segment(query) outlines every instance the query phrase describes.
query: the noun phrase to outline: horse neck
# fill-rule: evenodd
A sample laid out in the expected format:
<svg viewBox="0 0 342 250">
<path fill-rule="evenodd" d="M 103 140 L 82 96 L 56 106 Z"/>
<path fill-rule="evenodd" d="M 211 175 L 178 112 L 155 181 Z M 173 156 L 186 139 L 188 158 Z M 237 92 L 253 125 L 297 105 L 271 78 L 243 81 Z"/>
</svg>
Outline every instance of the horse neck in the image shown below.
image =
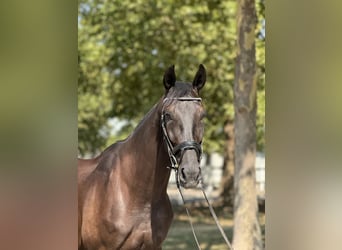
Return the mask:
<svg viewBox="0 0 342 250">
<path fill-rule="evenodd" d="M 170 171 L 167 167 L 169 163 L 168 155 L 164 144 L 161 126 L 160 125 L 161 110 L 162 104 L 160 103 L 153 107 L 137 127 L 128 140 L 126 145 L 132 150 L 133 148 L 134 153 L 130 155 L 132 163 L 129 165 L 133 168 L 132 171 L 134 180 L 132 180 L 134 187 L 132 188 L 143 190 L 145 195 L 159 196 L 165 194 L 170 174 Z"/>
</svg>

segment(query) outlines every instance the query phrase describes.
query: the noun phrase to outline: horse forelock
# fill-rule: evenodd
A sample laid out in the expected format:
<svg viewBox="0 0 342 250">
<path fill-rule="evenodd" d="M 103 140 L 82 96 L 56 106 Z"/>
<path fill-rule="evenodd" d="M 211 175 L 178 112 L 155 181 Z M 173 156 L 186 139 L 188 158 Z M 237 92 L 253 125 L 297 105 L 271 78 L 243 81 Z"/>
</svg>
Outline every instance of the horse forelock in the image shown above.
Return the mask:
<svg viewBox="0 0 342 250">
<path fill-rule="evenodd" d="M 197 92 L 193 87 L 191 83 L 177 82 L 176 82 L 174 87 L 170 88 L 167 92 L 163 98 L 163 105 L 167 106 L 171 104 L 174 100 L 174 99 L 182 97 L 196 98 L 198 97 L 198 93 Z"/>
<path fill-rule="evenodd" d="M 166 97 L 170 98 L 187 97 L 198 97 L 198 94 L 190 83 L 176 82 L 174 87 L 171 88 L 168 92 Z"/>
</svg>

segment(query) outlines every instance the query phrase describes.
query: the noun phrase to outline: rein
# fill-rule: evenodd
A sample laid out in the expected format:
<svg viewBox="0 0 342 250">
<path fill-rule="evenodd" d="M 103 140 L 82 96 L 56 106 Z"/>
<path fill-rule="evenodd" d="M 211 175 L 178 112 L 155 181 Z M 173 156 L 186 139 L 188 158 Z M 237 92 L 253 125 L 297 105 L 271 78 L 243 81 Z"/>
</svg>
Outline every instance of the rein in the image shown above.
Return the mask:
<svg viewBox="0 0 342 250">
<path fill-rule="evenodd" d="M 163 132 L 163 136 L 166 143 L 167 149 L 171 164 L 172 165 L 167 167 L 175 170 L 175 175 L 177 187 L 181 196 L 189 221 L 196 244 L 198 249 L 201 250 L 200 244 L 199 243 L 193 226 L 192 219 L 190 212 L 186 206 L 185 200 L 179 183 L 179 175 L 178 177 L 179 163 L 181 162 L 183 154 L 185 150 L 195 150 L 197 154 L 198 162 L 200 162 L 202 153 L 202 144 L 195 141 L 185 141 L 175 146 L 174 147 L 168 135 L 166 128 L 166 124 L 164 114 L 164 106 L 163 106 L 161 118 L 161 124 Z M 229 248 L 233 250 L 233 248 L 230 243 L 224 231 L 219 223 L 218 219 L 214 210 L 208 199 L 201 182 L 201 190 L 204 196 L 209 208 L 211 214 L 225 242 Z M 180 97 L 176 98 L 164 98 L 163 103 L 169 100 L 186 101 L 197 101 L 201 102 L 202 100 L 201 98 L 187 97 Z M 176 156 L 181 153 L 180 162 L 178 162 Z"/>
<path fill-rule="evenodd" d="M 204 196 L 209 208 L 209 210 L 222 236 L 225 241 L 226 245 L 230 248 L 229 249 L 235 250 L 234 249 L 228 239 L 223 229 L 219 223 L 218 219 L 214 210 L 208 199 L 206 194 L 202 185 L 201 186 L 201 190 Z M 198 249 L 201 250 L 195 231 L 193 226 L 192 219 L 190 212 L 186 206 L 186 204 L 181 188 L 179 184 L 178 177 L 178 171 L 177 169 L 175 173 L 176 177 L 177 187 L 181 196 L 189 221 L 192 231 L 196 244 Z"/>
</svg>

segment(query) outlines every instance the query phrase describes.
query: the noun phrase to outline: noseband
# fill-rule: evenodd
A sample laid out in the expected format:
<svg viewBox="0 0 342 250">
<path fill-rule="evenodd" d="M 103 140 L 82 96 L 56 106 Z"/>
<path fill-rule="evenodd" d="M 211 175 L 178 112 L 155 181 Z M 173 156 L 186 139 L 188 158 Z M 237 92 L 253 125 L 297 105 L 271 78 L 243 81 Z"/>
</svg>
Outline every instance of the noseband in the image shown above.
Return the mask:
<svg viewBox="0 0 342 250">
<path fill-rule="evenodd" d="M 175 146 L 172 143 L 168 135 L 166 128 L 166 123 L 164 113 L 162 110 L 161 120 L 161 124 L 163 133 L 164 140 L 165 140 L 171 164 L 170 168 L 177 170 L 179 165 L 186 150 L 195 150 L 197 155 L 198 162 L 200 162 L 202 153 L 202 144 L 195 141 L 185 141 Z M 180 97 L 176 98 L 166 98 L 163 100 L 164 104 L 167 100 L 188 101 L 197 101 L 201 102 L 202 98 L 186 97 Z M 177 161 L 177 156 L 180 156 L 180 162 Z M 163 109 L 164 111 L 164 106 Z"/>
</svg>

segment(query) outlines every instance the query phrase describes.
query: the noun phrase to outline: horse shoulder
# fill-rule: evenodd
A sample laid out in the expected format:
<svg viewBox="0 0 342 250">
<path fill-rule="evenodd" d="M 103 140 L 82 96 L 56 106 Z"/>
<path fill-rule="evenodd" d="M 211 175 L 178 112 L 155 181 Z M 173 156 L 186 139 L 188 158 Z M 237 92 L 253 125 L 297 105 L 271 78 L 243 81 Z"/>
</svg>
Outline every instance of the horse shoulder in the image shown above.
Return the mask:
<svg viewBox="0 0 342 250">
<path fill-rule="evenodd" d="M 173 212 L 171 203 L 168 196 L 166 194 L 163 199 L 153 205 L 152 212 L 151 221 L 152 219 L 152 232 L 153 242 L 155 242 L 157 246 L 158 245 L 162 243 L 165 239 L 166 237 L 173 220 Z"/>
<path fill-rule="evenodd" d="M 88 249 L 101 249 L 103 242 L 104 234 L 103 227 L 105 219 L 106 207 L 106 189 L 105 184 L 106 182 L 104 174 L 95 170 L 95 171 L 90 174 L 87 179 L 83 184 L 83 195 L 79 209 L 79 211 L 82 215 L 81 223 L 79 231 L 80 231 L 82 244 Z"/>
</svg>

